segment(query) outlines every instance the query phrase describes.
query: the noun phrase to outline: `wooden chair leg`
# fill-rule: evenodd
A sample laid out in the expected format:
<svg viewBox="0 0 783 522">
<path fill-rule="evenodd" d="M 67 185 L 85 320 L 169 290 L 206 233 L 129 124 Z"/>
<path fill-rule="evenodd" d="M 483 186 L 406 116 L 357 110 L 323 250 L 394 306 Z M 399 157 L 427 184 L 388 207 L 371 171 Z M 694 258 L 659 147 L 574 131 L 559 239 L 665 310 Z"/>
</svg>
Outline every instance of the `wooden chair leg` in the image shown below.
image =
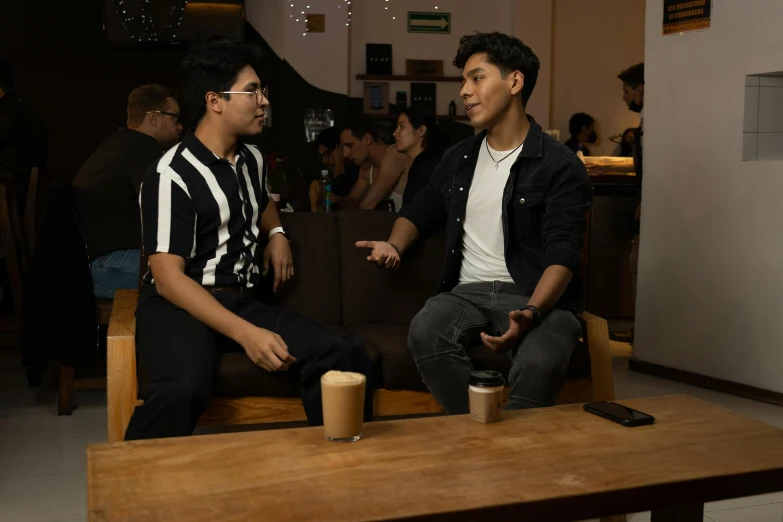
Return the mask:
<svg viewBox="0 0 783 522">
<path fill-rule="evenodd" d="M 60 370 L 60 376 L 58 402 L 58 415 L 71 415 L 73 410 L 73 402 L 75 371 L 75 367 L 71 365 L 62 364 Z"/>
<path fill-rule="evenodd" d="M 16 322 L 18 327 L 21 327 L 23 291 L 22 284 L 22 272 L 20 263 L 21 257 L 17 251 L 11 215 L 9 207 L 8 198 L 13 196 L 7 194 L 5 185 L 0 185 L 0 243 L 2 246 L 10 283 L 12 300 L 14 305 Z"/>
</svg>

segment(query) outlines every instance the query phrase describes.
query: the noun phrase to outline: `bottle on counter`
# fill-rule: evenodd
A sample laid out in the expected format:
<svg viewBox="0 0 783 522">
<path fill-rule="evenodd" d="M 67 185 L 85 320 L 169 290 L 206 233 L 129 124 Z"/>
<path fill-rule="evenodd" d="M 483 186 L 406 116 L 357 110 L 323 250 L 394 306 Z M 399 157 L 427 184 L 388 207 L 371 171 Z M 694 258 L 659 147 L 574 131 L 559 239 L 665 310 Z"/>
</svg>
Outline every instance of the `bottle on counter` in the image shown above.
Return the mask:
<svg viewBox="0 0 783 522">
<path fill-rule="evenodd" d="M 456 104 L 454 100 L 452 100 L 449 105 L 448 108 L 448 114 L 451 116 L 456 116 L 456 108 L 457 110 Z"/>
</svg>

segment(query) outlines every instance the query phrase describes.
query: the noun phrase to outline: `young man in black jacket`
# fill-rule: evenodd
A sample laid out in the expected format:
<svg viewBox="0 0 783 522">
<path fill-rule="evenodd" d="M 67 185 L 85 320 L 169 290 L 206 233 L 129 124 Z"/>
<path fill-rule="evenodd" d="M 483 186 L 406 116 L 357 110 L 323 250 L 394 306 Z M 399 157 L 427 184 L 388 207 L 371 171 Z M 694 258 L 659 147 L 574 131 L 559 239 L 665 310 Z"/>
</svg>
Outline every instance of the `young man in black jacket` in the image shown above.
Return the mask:
<svg viewBox="0 0 783 522">
<path fill-rule="evenodd" d="M 464 36 L 453 64 L 463 71 L 462 97 L 472 125 L 484 132 L 461 142 L 446 152 L 426 189 L 400 213 L 388 241 L 360 241 L 356 247 L 373 249 L 367 260 L 390 269 L 397 267 L 412 244 L 438 227 L 447 226 L 446 259 L 437 295 L 429 300 L 411 323 L 408 344 L 425 384 L 449 414 L 468 413 L 468 380 L 473 367 L 466 350 L 481 342 L 489 350 L 507 354 L 513 364 L 507 381 L 511 388 L 508 405 L 509 410 L 553 405 L 564 380 L 568 362 L 582 332 L 576 314 L 582 310 L 584 297 L 579 272 L 586 223 L 585 214 L 591 203 L 591 189 L 585 166 L 571 151 L 543 132 L 541 127 L 524 109 L 535 85 L 540 63 L 534 53 L 518 39 L 498 33 Z"/>
</svg>

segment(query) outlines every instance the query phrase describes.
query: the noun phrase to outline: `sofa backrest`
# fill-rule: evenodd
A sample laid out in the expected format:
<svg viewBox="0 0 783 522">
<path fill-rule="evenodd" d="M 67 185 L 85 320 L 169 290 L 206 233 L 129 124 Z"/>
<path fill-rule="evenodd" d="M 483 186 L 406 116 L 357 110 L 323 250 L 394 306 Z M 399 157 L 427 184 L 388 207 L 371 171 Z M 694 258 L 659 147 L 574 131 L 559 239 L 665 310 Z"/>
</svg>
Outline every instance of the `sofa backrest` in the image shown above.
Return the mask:
<svg viewBox="0 0 783 522">
<path fill-rule="evenodd" d="M 295 277 L 284 286 L 277 300 L 280 306 L 296 311 L 323 325 L 338 325 L 342 323 L 341 313 L 340 274 L 337 227 L 333 215 L 317 213 L 279 213 L 283 226 L 292 237 L 291 246 L 294 261 Z"/>
<path fill-rule="evenodd" d="M 355 242 L 361 240 L 387 240 L 398 214 L 388 212 L 358 211 L 342 211 L 335 215 L 339 240 L 342 312 L 342 325 L 348 327 L 363 323 L 389 323 L 408 324 L 428 299 L 434 295 L 443 266 L 445 237 L 443 232 L 437 233 L 417 243 L 404 257 L 400 270 L 388 271 L 375 267 L 366 260 L 371 251 L 356 249 Z"/>
</svg>

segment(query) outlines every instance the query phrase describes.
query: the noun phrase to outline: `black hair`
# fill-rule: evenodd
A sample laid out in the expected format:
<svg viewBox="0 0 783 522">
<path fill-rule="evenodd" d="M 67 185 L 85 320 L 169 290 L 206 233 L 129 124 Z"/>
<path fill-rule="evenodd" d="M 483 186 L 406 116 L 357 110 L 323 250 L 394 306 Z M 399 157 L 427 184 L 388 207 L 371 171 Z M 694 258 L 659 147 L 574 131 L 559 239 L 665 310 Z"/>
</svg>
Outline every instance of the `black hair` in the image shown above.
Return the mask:
<svg viewBox="0 0 783 522">
<path fill-rule="evenodd" d="M 624 70 L 617 76 L 623 83 L 629 85 L 632 89 L 636 89 L 639 85 L 643 85 L 645 83 L 644 76 L 644 63 L 639 63 Z"/>
<path fill-rule="evenodd" d="M 366 115 L 360 115 L 350 120 L 344 127 L 344 129 L 349 129 L 356 139 L 361 139 L 365 134 L 369 134 L 374 140 L 378 140 L 380 135 L 378 127 L 375 121 L 370 117 Z"/>
<path fill-rule="evenodd" d="M 340 132 L 337 127 L 331 127 L 324 130 L 317 135 L 316 140 L 316 146 L 320 145 L 324 146 L 327 150 L 332 150 L 340 144 L 339 136 Z"/>
<path fill-rule="evenodd" d="M 10 93 L 14 91 L 13 70 L 10 63 L 6 60 L 0 57 L 0 88 L 7 93 Z"/>
<path fill-rule="evenodd" d="M 571 116 L 569 123 L 569 132 L 571 136 L 577 136 L 581 132 L 583 127 L 587 126 L 588 127 L 595 122 L 594 118 L 589 115 L 585 113 L 576 113 Z"/>
<path fill-rule="evenodd" d="M 634 133 L 636 129 L 632 128 L 627 128 L 622 134 L 620 139 L 621 157 L 633 157 L 633 148 L 632 144 L 626 142 L 624 139 L 627 133 L 630 132 Z M 636 137 L 632 133 L 632 138 Z"/>
<path fill-rule="evenodd" d="M 456 56 L 452 64 L 462 71 L 470 57 L 477 53 L 486 53 L 488 62 L 499 68 L 504 78 L 509 74 L 515 71 L 520 71 L 524 77 L 524 85 L 521 92 L 522 104 L 526 106 L 536 84 L 540 65 L 540 61 L 533 51 L 519 39 L 499 32 L 481 33 L 463 36 L 460 40 L 460 45 Z"/>
<path fill-rule="evenodd" d="M 190 48 L 183 59 L 182 66 L 184 99 L 191 111 L 193 119 L 197 122 L 202 119 L 206 111 L 206 102 L 205 95 L 210 92 L 230 91 L 241 69 L 249 65 L 259 72 L 258 65 L 260 61 L 260 50 L 254 46 L 236 43 L 223 37 L 213 37 Z M 230 99 L 230 95 L 223 95 L 226 99 Z"/>
<path fill-rule="evenodd" d="M 429 108 L 418 105 L 404 108 L 400 113 L 407 116 L 409 121 L 414 129 L 419 129 L 423 124 L 427 129 L 424 135 L 422 143 L 423 149 L 427 149 L 438 145 L 439 134 L 437 122 L 433 113 Z"/>
</svg>

